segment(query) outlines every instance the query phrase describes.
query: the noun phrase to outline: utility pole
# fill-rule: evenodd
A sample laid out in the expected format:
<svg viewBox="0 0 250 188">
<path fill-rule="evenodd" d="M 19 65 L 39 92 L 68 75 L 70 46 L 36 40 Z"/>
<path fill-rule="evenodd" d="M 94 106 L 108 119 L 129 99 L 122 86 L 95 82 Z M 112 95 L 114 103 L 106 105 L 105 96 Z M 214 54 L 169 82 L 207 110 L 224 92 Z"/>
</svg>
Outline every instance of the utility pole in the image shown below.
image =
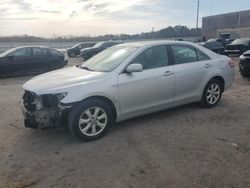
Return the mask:
<svg viewBox="0 0 250 188">
<path fill-rule="evenodd" d="M 198 29 L 199 15 L 199 12 L 200 0 L 198 0 L 197 3 L 197 12 L 196 25 L 196 42 L 198 42 L 198 36 L 199 38 L 198 34 L 199 36 Z"/>
</svg>

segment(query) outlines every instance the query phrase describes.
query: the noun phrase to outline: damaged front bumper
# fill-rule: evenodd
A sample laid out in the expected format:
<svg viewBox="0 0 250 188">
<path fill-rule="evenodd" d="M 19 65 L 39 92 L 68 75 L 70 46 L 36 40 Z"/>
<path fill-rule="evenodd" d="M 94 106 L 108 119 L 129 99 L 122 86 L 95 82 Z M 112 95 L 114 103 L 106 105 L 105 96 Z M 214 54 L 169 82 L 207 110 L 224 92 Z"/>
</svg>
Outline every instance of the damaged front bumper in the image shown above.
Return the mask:
<svg viewBox="0 0 250 188">
<path fill-rule="evenodd" d="M 38 111 L 30 112 L 25 109 L 23 105 L 22 106 L 22 112 L 24 116 L 25 119 L 24 120 L 25 127 L 37 129 L 47 129 L 52 128 L 61 127 L 66 120 L 66 113 L 65 109 L 59 109 L 61 108 L 55 109 L 57 108 L 51 109 L 43 109 Z"/>
<path fill-rule="evenodd" d="M 53 105 L 49 104 L 48 101 L 44 101 L 42 105 L 37 103 L 36 101 L 36 97 L 39 97 L 32 94 L 26 94 L 27 92 L 26 90 L 21 105 L 22 112 L 24 116 L 24 121 L 25 127 L 37 129 L 47 129 L 61 127 L 64 125 L 67 120 L 67 115 L 69 110 L 72 106 L 72 104 L 67 105 L 67 104 L 62 105 L 59 101 L 55 101 L 55 99 L 52 100 L 54 101 L 50 101 Z"/>
</svg>

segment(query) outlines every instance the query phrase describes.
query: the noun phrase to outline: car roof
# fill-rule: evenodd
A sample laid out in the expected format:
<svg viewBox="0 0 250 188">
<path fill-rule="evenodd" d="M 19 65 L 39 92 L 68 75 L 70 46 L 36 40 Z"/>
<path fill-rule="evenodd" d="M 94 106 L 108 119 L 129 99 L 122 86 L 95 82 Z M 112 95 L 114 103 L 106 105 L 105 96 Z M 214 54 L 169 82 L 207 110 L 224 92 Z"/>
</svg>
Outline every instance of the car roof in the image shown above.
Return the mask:
<svg viewBox="0 0 250 188">
<path fill-rule="evenodd" d="M 153 40 L 151 41 L 144 41 L 132 42 L 128 42 L 121 44 L 115 46 L 119 46 L 132 47 L 144 48 L 148 48 L 159 45 L 186 45 L 191 46 L 195 48 L 200 50 L 205 53 L 212 59 L 217 58 L 219 55 L 212 51 L 196 43 L 182 41 L 166 40 Z"/>
<path fill-rule="evenodd" d="M 33 45 L 35 46 L 31 45 L 26 45 L 28 46 L 21 46 L 13 48 L 14 49 L 28 48 L 45 48 L 55 50 L 55 49 L 45 46 L 39 46 Z"/>
<path fill-rule="evenodd" d="M 144 41 L 132 42 L 128 42 L 121 44 L 118 45 L 121 46 L 129 46 L 142 47 L 146 47 L 158 45 L 176 44 L 185 45 L 194 45 L 194 43 L 181 41 L 167 40 L 154 40 L 152 41 Z"/>
</svg>

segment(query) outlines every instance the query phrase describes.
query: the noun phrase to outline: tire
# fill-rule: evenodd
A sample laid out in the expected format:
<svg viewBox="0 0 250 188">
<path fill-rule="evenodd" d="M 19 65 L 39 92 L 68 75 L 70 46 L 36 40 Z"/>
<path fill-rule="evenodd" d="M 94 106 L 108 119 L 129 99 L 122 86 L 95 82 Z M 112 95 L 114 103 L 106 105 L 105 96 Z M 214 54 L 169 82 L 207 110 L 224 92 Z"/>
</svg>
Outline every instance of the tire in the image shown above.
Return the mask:
<svg viewBox="0 0 250 188">
<path fill-rule="evenodd" d="M 250 77 L 250 73 L 249 73 L 245 70 L 243 69 L 245 68 L 240 68 L 239 71 L 242 77 L 247 78 L 249 78 Z"/>
<path fill-rule="evenodd" d="M 200 105 L 203 107 L 210 108 L 216 106 L 220 100 L 222 96 L 223 89 L 223 85 L 220 80 L 219 80 L 215 78 L 211 80 L 207 83 L 207 84 L 203 92 L 202 98 L 200 102 Z"/>
<path fill-rule="evenodd" d="M 68 116 L 68 125 L 70 130 L 72 134 L 83 140 L 88 141 L 93 141 L 98 139 L 105 135 L 111 125 L 112 125 L 113 121 L 113 115 L 111 107 L 105 102 L 101 100 L 97 99 L 90 99 L 86 101 L 84 101 L 71 109 Z"/>
<path fill-rule="evenodd" d="M 243 70 L 241 71 L 240 72 L 241 76 L 245 78 L 249 77 L 249 75 L 245 72 Z"/>
</svg>

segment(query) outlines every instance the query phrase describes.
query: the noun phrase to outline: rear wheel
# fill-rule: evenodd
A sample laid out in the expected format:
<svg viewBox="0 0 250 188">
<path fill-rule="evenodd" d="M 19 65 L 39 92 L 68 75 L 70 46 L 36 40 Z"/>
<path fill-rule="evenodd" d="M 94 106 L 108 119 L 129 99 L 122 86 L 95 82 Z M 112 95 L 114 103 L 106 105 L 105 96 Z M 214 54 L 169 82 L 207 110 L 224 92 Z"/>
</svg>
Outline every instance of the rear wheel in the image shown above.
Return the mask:
<svg viewBox="0 0 250 188">
<path fill-rule="evenodd" d="M 206 107 L 213 107 L 217 105 L 217 104 L 220 100 L 222 95 L 223 87 L 221 81 L 220 81 L 217 79 L 213 79 L 209 81 L 205 88 L 203 92 L 203 94 L 202 98 L 200 102 L 201 106 Z"/>
<path fill-rule="evenodd" d="M 101 100 L 97 99 L 91 99 L 81 103 L 72 109 L 69 114 L 68 121 L 68 125 L 70 130 L 72 134 L 76 135 L 79 138 L 88 141 L 92 141 L 100 138 L 107 132 L 108 128 L 112 125 L 113 121 L 113 116 L 111 107 L 105 102 Z"/>
</svg>

